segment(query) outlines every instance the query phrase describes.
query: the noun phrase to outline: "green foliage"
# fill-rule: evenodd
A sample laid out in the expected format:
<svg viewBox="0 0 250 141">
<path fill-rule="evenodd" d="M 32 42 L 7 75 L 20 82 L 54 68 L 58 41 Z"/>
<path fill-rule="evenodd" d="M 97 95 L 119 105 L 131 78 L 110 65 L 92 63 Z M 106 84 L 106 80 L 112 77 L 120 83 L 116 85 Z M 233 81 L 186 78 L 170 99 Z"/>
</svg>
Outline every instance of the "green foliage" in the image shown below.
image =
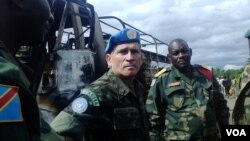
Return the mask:
<svg viewBox="0 0 250 141">
<path fill-rule="evenodd" d="M 214 72 L 215 77 L 224 77 L 232 79 L 235 78 L 240 78 L 241 73 L 242 73 L 244 68 L 237 69 L 235 70 L 236 69 L 228 70 L 224 70 L 217 68 L 215 68 L 213 74 Z"/>
</svg>

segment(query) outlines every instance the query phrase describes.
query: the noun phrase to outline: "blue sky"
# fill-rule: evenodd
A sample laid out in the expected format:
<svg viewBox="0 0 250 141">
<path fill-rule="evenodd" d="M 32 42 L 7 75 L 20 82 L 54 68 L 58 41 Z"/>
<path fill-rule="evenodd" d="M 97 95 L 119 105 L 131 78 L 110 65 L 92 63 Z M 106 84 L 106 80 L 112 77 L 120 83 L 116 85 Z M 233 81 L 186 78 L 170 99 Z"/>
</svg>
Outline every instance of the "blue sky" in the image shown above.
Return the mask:
<svg viewBox="0 0 250 141">
<path fill-rule="evenodd" d="M 114 16 L 118 17 L 127 23 L 150 34 L 163 41 L 168 43 L 175 38 L 182 38 L 187 41 L 189 45 L 193 50 L 192 63 L 195 64 L 204 64 L 212 67 L 229 69 L 232 68 L 238 68 L 243 66 L 249 56 L 248 42 L 244 35 L 250 27 L 250 16 L 249 12 L 250 4 L 249 0 L 185 0 L 127 0 L 123 1 L 113 0 L 88 0 L 89 3 L 93 4 L 98 16 Z M 167 54 L 167 49 L 165 45 L 164 47 L 159 47 L 159 52 L 165 55 Z M 155 48 L 146 48 L 144 49 L 153 51 Z"/>
</svg>

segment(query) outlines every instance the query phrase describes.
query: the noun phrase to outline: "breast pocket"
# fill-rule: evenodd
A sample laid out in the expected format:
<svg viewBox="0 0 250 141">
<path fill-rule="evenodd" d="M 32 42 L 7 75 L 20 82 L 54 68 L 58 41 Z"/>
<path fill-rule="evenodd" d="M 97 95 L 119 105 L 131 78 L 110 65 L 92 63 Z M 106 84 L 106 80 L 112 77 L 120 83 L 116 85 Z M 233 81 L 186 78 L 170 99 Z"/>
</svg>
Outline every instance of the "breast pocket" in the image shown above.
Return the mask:
<svg viewBox="0 0 250 141">
<path fill-rule="evenodd" d="M 138 109 L 134 107 L 127 107 L 125 108 L 115 108 L 114 111 L 114 129 L 117 130 L 132 129 L 139 128 L 141 127 L 140 116 Z"/>
<path fill-rule="evenodd" d="M 181 109 L 182 108 L 185 101 L 185 97 L 187 97 L 185 90 L 182 86 L 178 86 L 178 87 L 169 88 L 165 89 L 165 95 L 167 99 L 168 105 L 168 109 L 172 110 L 173 111 L 177 111 Z"/>
</svg>

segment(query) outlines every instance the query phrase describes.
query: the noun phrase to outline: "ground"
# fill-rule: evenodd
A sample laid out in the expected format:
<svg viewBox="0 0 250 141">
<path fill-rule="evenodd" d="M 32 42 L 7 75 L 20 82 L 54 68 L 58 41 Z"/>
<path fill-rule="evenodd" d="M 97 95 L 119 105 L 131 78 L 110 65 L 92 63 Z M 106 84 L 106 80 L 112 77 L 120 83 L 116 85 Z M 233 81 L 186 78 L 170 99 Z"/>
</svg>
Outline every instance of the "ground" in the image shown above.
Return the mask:
<svg viewBox="0 0 250 141">
<path fill-rule="evenodd" d="M 232 113 L 237 97 L 236 96 L 232 96 L 230 97 L 225 97 L 227 101 L 227 104 L 230 110 L 230 121 L 229 121 L 231 125 L 232 123 Z"/>
</svg>

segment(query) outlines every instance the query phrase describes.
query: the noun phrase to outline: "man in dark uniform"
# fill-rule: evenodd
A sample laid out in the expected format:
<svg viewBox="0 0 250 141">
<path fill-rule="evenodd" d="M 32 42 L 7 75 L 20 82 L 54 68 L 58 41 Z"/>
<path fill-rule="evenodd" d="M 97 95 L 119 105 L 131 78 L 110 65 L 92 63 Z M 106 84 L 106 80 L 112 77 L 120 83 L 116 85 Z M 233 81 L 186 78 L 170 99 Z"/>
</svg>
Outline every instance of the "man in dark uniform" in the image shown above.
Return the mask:
<svg viewBox="0 0 250 141">
<path fill-rule="evenodd" d="M 158 78 L 151 88 L 146 103 L 146 107 L 151 125 L 150 137 L 151 141 L 172 140 L 177 140 L 204 141 L 202 140 L 215 141 L 220 139 L 220 131 L 219 127 L 224 124 L 229 124 L 229 109 L 223 96 L 218 90 L 219 86 L 210 69 L 206 67 L 198 65 L 191 65 L 190 63 L 192 52 L 187 43 L 182 39 L 175 39 L 170 42 L 168 50 L 169 51 L 168 58 L 172 66 L 167 72 Z"/>
<path fill-rule="evenodd" d="M 47 0 L 1 0 L 0 3 L 0 141 L 40 141 L 40 122 L 39 111 L 35 96 L 30 90 L 30 83 L 24 72 L 22 67 L 19 62 L 15 57 L 16 53 L 21 46 L 37 46 L 43 42 L 46 33 L 49 27 L 49 22 L 54 19 L 51 15 L 50 8 Z"/>
<path fill-rule="evenodd" d="M 110 69 L 101 77 L 95 81 L 88 87 L 81 90 L 81 95 L 77 98 L 63 111 L 52 121 L 51 125 L 59 134 L 68 136 L 76 140 L 80 140 L 85 132 L 85 139 L 88 141 L 147 141 L 148 135 L 147 129 L 148 129 L 144 103 L 144 87 L 138 81 L 134 79 L 141 66 L 142 62 L 139 33 L 137 31 L 130 29 L 125 29 L 111 36 L 105 51 L 106 53 L 106 60 Z"/>
</svg>

